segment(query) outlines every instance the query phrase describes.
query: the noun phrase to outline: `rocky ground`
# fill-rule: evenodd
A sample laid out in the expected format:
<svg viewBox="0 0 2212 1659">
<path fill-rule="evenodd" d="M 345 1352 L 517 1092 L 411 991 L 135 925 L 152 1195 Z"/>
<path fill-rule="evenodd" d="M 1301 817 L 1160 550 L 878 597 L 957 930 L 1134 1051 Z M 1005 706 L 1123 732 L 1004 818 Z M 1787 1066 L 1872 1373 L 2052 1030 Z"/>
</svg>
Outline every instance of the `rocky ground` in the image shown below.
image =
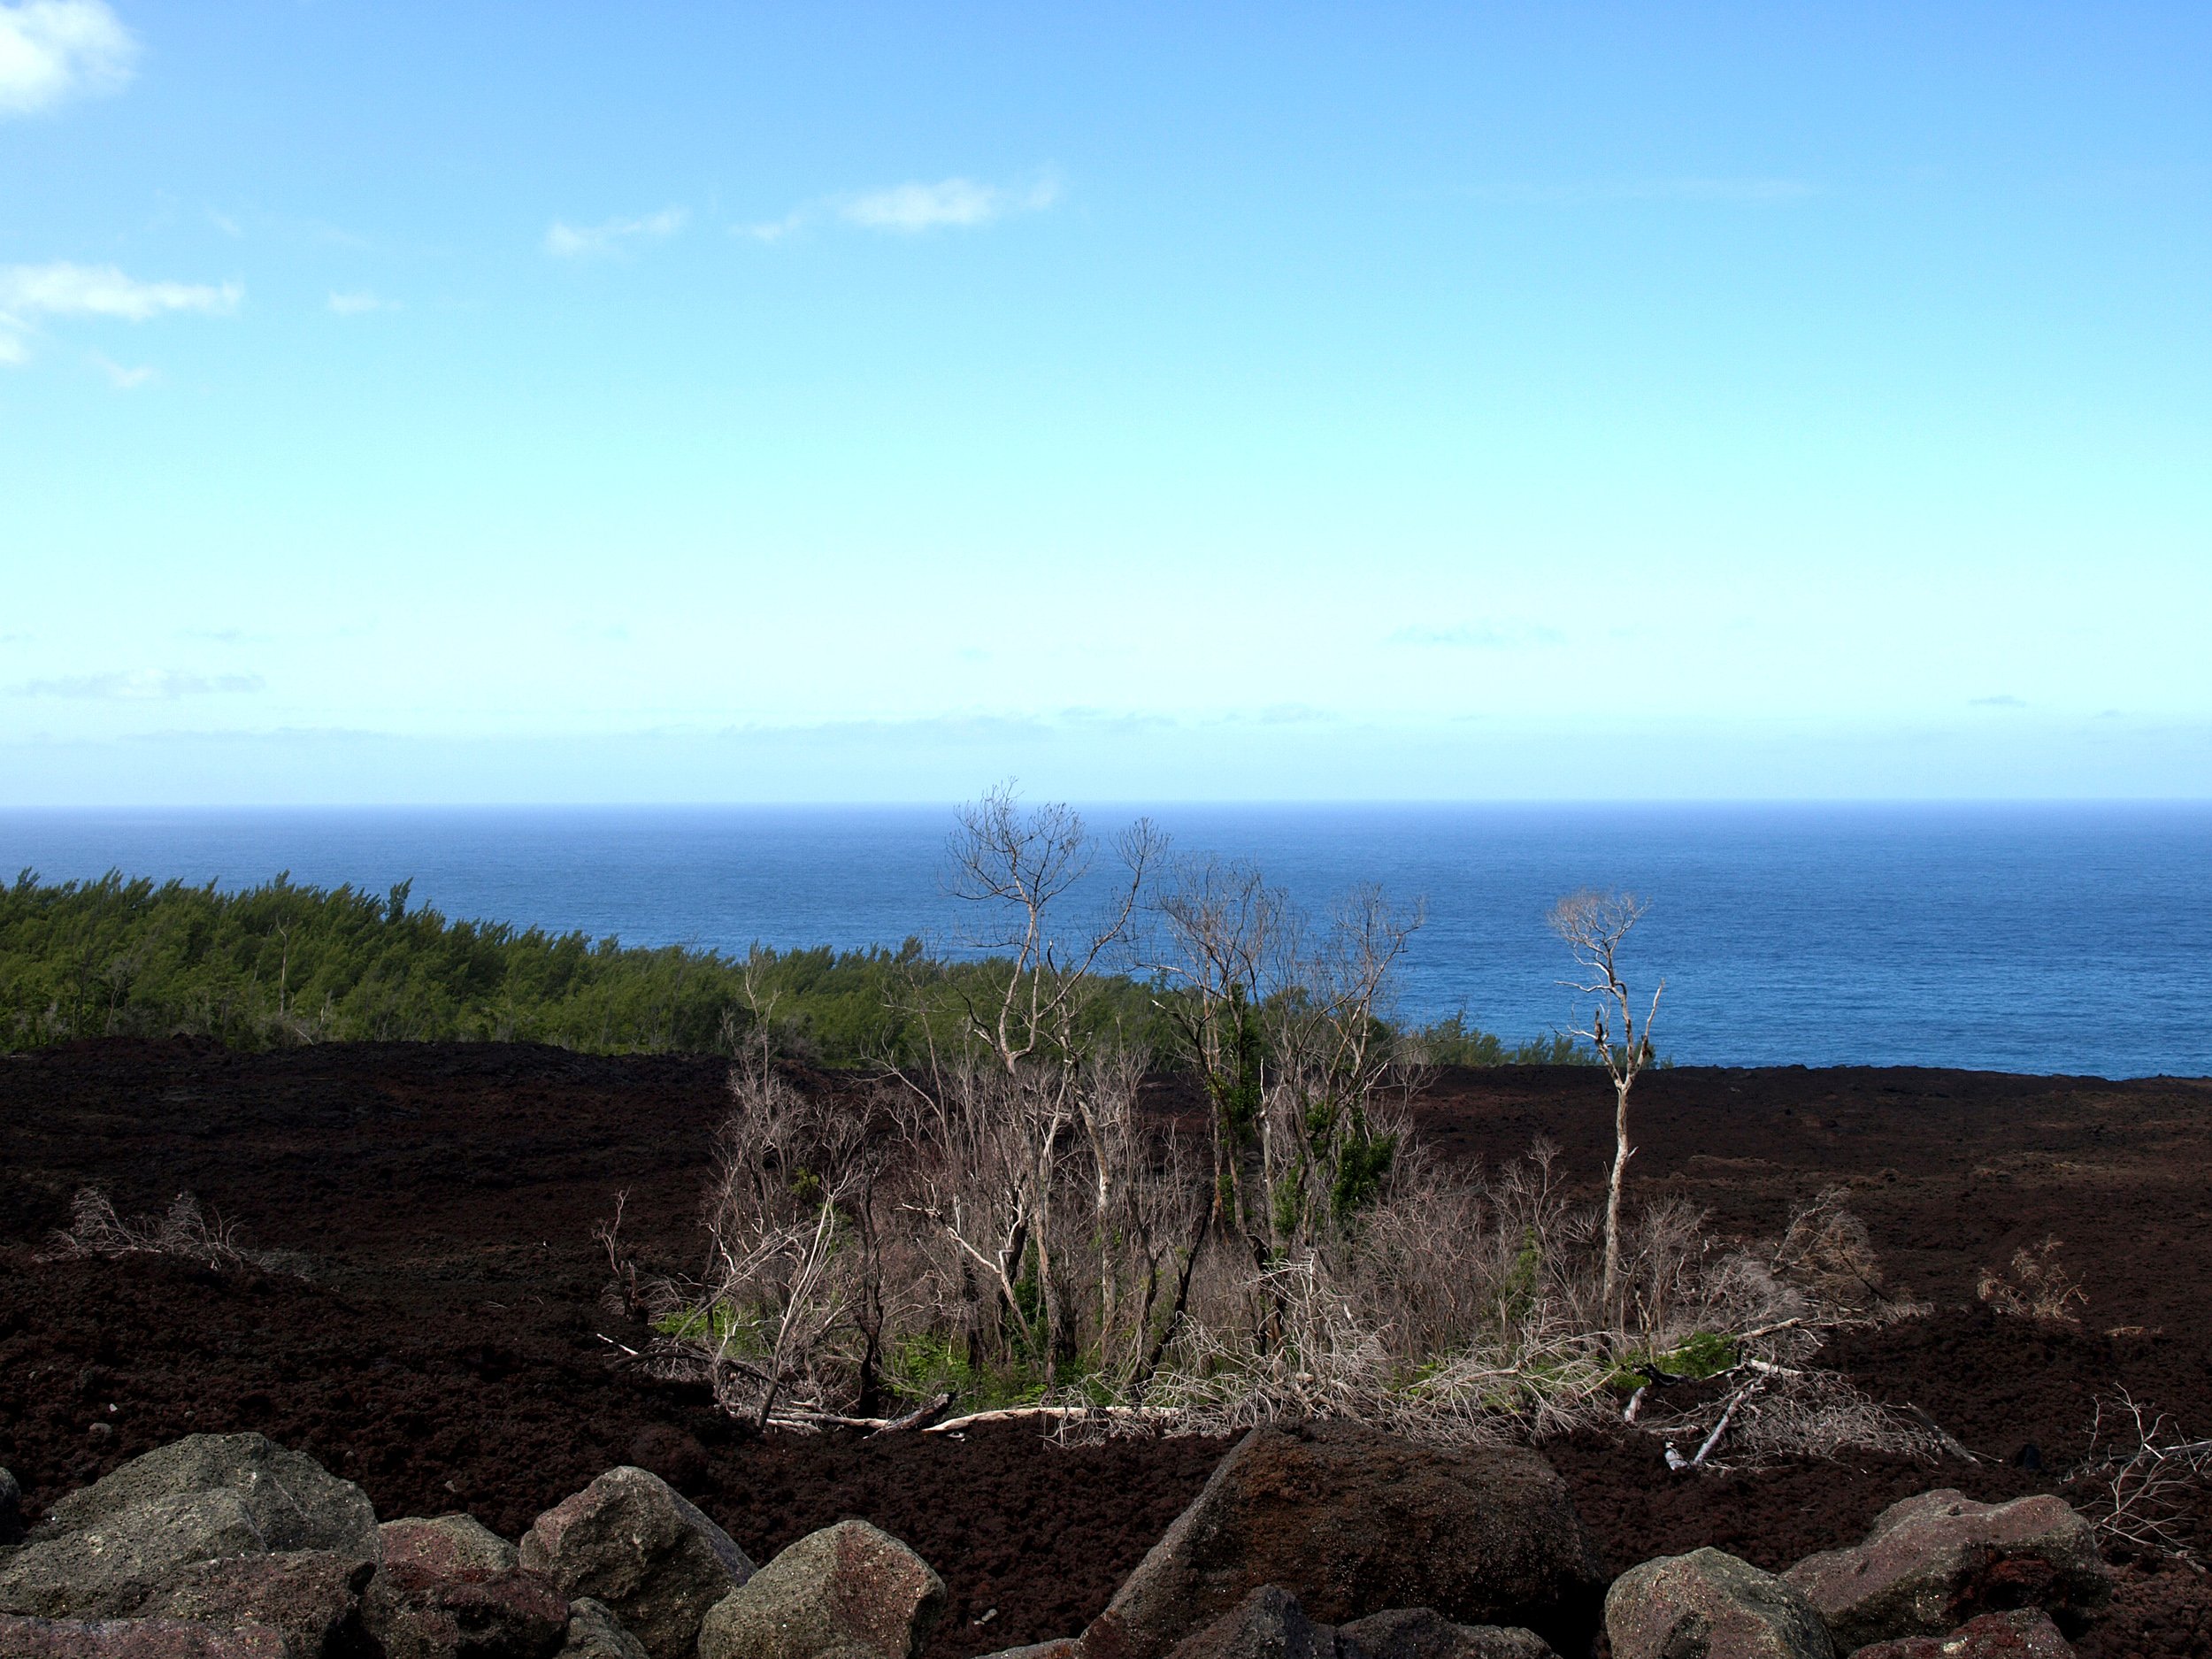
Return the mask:
<svg viewBox="0 0 2212 1659">
<path fill-rule="evenodd" d="M 720 1066 L 704 1058 L 600 1058 L 503 1046 L 343 1046 L 250 1056 L 185 1045 L 113 1043 L 0 1059 L 0 1461 L 20 1479 L 28 1517 L 137 1455 L 194 1432 L 257 1429 L 362 1486 L 383 1517 L 466 1510 L 507 1540 L 612 1465 L 638 1462 L 667 1476 L 757 1562 L 843 1517 L 864 1517 L 910 1545 L 946 1578 L 946 1606 L 928 1651 L 949 1659 L 1080 1630 L 1199 1488 L 1225 1448 L 1177 1440 L 1064 1450 L 1018 1428 L 937 1438 L 743 1440 L 690 1394 L 612 1371 L 593 1227 L 627 1191 L 627 1231 L 646 1253 L 675 1265 L 695 1247 L 691 1218 L 720 1101 Z M 2084 1452 L 2094 1398 L 2122 1385 L 2200 1433 L 2212 1432 L 2212 1085 L 1881 1071 L 1683 1070 L 1652 1074 L 1640 1088 L 1637 1182 L 1706 1205 L 1724 1233 L 1776 1233 L 1796 1200 L 1847 1181 L 1891 1279 L 1935 1311 L 1832 1346 L 1826 1356 L 1882 1400 L 1919 1407 L 1985 1461 L 1931 1468 L 1864 1457 L 1736 1473 L 1670 1475 L 1643 1439 L 1590 1434 L 1548 1446 L 1609 1571 L 1710 1543 L 1770 1570 L 1858 1540 L 1888 1503 L 1939 1485 L 1990 1501 L 2053 1490 Z M 1548 1134 L 1577 1176 L 1595 1177 L 1609 1126 L 1602 1090 L 1587 1071 L 1532 1070 L 1448 1074 L 1420 1111 L 1424 1130 L 1455 1155 L 1503 1159 Z M 84 1183 L 103 1184 L 124 1211 L 157 1210 L 187 1187 L 262 1247 L 303 1252 L 312 1276 L 213 1275 L 164 1261 L 39 1262 L 36 1248 Z M 2212 1598 L 2195 1572 L 2123 1559 L 2117 1596 L 2077 1642 L 2083 1653 L 2212 1653 Z M 2089 1296 L 2074 1326 L 1993 1316 L 1975 1299 L 1978 1273 L 2052 1235 Z M 2200 1499 L 2183 1521 L 2189 1539 L 2212 1548 L 2212 1511 Z"/>
</svg>

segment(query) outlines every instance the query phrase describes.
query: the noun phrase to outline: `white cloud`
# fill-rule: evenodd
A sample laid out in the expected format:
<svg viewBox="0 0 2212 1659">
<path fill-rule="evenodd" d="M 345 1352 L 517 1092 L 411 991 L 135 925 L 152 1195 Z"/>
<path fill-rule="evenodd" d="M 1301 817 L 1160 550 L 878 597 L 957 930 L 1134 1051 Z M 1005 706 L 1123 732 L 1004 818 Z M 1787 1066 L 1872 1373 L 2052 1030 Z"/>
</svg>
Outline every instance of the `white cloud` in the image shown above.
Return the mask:
<svg viewBox="0 0 2212 1659">
<path fill-rule="evenodd" d="M 41 265 L 0 266 L 0 311 L 26 314 L 111 317 L 138 322 L 173 311 L 220 313 L 234 311 L 243 291 L 235 282 L 215 286 L 136 281 L 112 266 L 83 266 L 62 261 Z"/>
<path fill-rule="evenodd" d="M 150 366 L 126 367 L 98 353 L 91 353 L 88 360 L 105 374 L 113 387 L 119 390 L 134 389 L 157 378 L 157 372 Z"/>
<path fill-rule="evenodd" d="M 794 211 L 780 219 L 733 226 L 730 227 L 730 234 L 765 242 L 773 242 L 802 227 L 810 217 L 804 209 Z"/>
<path fill-rule="evenodd" d="M 0 316 L 0 365 L 12 366 L 19 365 L 27 360 L 27 351 L 19 334 L 15 330 L 21 326 L 10 318 Z"/>
<path fill-rule="evenodd" d="M 265 682 L 258 674 L 203 675 L 178 670 L 117 672 L 18 682 L 8 688 L 12 695 L 104 701 L 166 701 L 186 696 L 215 694 L 250 694 L 263 690 Z"/>
<path fill-rule="evenodd" d="M 944 227 L 972 227 L 986 225 L 1010 214 L 1044 210 L 1059 198 L 1058 181 L 1048 175 L 1025 189 L 995 187 L 956 177 L 933 183 L 910 182 L 852 197 L 840 204 L 839 213 L 847 222 L 872 229 L 912 234 Z"/>
<path fill-rule="evenodd" d="M 596 226 L 576 227 L 557 220 L 547 231 L 543 243 L 545 252 L 560 258 L 610 255 L 634 240 L 664 238 L 681 229 L 689 218 L 686 209 L 671 207 L 642 218 L 611 219 Z"/>
<path fill-rule="evenodd" d="M 336 315 L 346 317 L 400 309 L 398 303 L 386 300 L 370 290 L 331 291 L 327 300 L 328 309 Z"/>
<path fill-rule="evenodd" d="M 21 4 L 0 4 L 0 116 L 33 114 L 54 106 L 80 93 L 113 92 L 128 81 L 138 44 L 103 0 L 27 0 Z"/>
</svg>

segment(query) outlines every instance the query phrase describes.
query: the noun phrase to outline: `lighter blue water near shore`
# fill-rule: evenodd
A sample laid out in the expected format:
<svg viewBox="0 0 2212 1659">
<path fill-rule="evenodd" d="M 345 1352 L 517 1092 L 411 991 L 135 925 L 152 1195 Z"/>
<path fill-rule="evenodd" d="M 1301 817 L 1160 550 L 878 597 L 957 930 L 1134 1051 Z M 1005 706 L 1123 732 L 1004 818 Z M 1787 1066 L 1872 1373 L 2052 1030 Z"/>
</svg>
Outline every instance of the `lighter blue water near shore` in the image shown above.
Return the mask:
<svg viewBox="0 0 2212 1659">
<path fill-rule="evenodd" d="M 1160 807 L 1149 812 L 1179 849 L 1247 857 L 1314 909 L 1361 880 L 1426 903 L 1427 919 L 1407 963 L 1398 1011 L 1418 1022 L 1464 1007 L 1474 1024 L 1518 1040 L 1567 1024 L 1566 956 L 1542 921 L 1552 900 L 1582 886 L 1629 887 L 1653 901 L 1627 958 L 1635 984 L 1666 976 L 1656 1046 L 1680 1064 L 1902 1064 L 2123 1076 L 2212 1071 L 2212 805 Z M 940 882 L 949 810 L 939 809 L 703 809 L 0 812 L 0 871 L 31 866 L 50 880 L 125 873 L 244 886 L 288 868 L 296 881 L 383 889 L 411 877 L 415 899 L 448 913 L 649 943 L 715 947 L 895 944 L 909 934 L 956 944 L 964 918 Z M 1092 809 L 1094 828 L 1118 828 L 1134 810 Z"/>
</svg>

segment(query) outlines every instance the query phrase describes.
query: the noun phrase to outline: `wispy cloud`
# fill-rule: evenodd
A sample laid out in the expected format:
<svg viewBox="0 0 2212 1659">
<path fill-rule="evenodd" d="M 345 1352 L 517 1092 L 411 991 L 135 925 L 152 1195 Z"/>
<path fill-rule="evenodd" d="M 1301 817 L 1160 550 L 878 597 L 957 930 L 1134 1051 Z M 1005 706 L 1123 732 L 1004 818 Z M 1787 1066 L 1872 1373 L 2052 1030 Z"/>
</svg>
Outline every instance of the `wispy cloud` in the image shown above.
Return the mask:
<svg viewBox="0 0 2212 1659">
<path fill-rule="evenodd" d="M 1046 210 L 1057 201 L 1060 191 L 1057 180 L 1048 175 L 1024 188 L 1008 188 L 956 177 L 933 183 L 910 182 L 853 196 L 838 204 L 839 216 L 849 223 L 867 228 L 910 234 L 941 227 L 977 227 L 1014 214 Z"/>
<path fill-rule="evenodd" d="M 1655 202 L 1701 203 L 1754 206 L 1776 205 L 1804 199 L 1818 193 L 1809 181 L 1788 177 L 1701 177 L 1694 176 L 1638 180 L 1499 182 L 1471 187 L 1465 193 L 1475 200 L 1506 205 L 1574 206 L 1608 204 Z"/>
<path fill-rule="evenodd" d="M 99 316 L 140 322 L 170 312 L 225 313 L 234 311 L 242 296 L 242 287 L 234 282 L 213 285 L 134 280 L 113 266 L 84 266 L 65 261 L 38 265 L 0 266 L 0 311 L 15 315 Z"/>
<path fill-rule="evenodd" d="M 0 313 L 0 365 L 15 366 L 26 361 L 28 354 L 21 337 L 22 324 L 4 313 Z"/>
<path fill-rule="evenodd" d="M 339 316 L 349 317 L 401 309 L 398 302 L 387 300 L 370 290 L 332 291 L 327 297 L 327 310 Z"/>
<path fill-rule="evenodd" d="M 23 4 L 0 4 L 0 117 L 39 113 L 80 95 L 113 92 L 128 81 L 138 48 L 136 41 L 103 0 L 24 0 Z"/>
<path fill-rule="evenodd" d="M 204 695 L 250 694 L 263 690 L 265 681 L 257 674 L 204 675 L 178 670 L 106 672 L 21 681 L 8 687 L 10 695 L 104 701 L 165 701 Z"/>
<path fill-rule="evenodd" d="M 856 228 L 900 234 L 915 234 L 942 228 L 978 228 L 1014 215 L 1044 211 L 1059 201 L 1063 189 L 1056 176 L 1046 173 L 1026 185 L 1000 186 L 956 176 L 934 182 L 916 181 L 802 204 L 779 219 L 732 225 L 730 234 L 765 242 L 775 242 L 826 217 Z"/>
<path fill-rule="evenodd" d="M 101 353 L 88 353 L 88 360 L 106 376 L 112 386 L 119 390 L 132 390 L 147 384 L 157 378 L 157 371 L 150 366 L 127 367 L 119 364 Z"/>
<path fill-rule="evenodd" d="M 543 242 L 544 251 L 556 257 L 571 258 L 611 255 L 636 242 L 663 239 L 680 230 L 688 220 L 687 210 L 673 206 L 643 217 L 610 219 L 597 225 L 579 227 L 557 220 L 547 231 Z"/>
<path fill-rule="evenodd" d="M 735 225 L 730 227 L 732 234 L 767 242 L 776 242 L 803 227 L 810 217 L 806 209 L 797 209 L 779 219 Z"/>
<path fill-rule="evenodd" d="M 1969 698 L 1969 705 L 1974 707 L 2001 709 L 2022 709 L 2028 706 L 2026 701 L 2009 693 Z"/>
<path fill-rule="evenodd" d="M 1386 636 L 1386 643 L 1399 646 L 1477 650 L 1506 650 L 1534 646 L 1556 646 L 1564 643 L 1564 634 L 1558 629 L 1546 626 L 1516 623 L 1463 623 L 1445 627 L 1409 626 L 1398 628 Z"/>
</svg>

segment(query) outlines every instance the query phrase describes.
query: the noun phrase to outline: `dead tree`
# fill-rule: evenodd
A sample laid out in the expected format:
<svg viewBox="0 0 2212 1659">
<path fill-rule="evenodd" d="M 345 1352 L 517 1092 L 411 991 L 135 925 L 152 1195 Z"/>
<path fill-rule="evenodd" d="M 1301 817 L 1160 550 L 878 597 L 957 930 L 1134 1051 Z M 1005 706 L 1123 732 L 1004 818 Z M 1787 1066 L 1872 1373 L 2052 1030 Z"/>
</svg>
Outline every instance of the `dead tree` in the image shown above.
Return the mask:
<svg viewBox="0 0 2212 1659">
<path fill-rule="evenodd" d="M 1255 868 L 1210 856 L 1179 861 L 1156 903 L 1167 935 L 1152 967 L 1177 993 L 1162 1003 L 1206 1087 L 1210 1105 L 1212 1172 L 1211 1225 L 1225 1235 L 1247 1239 L 1263 1268 L 1268 1254 L 1262 1127 L 1267 1094 L 1276 1070 L 1263 1021 L 1267 1003 L 1280 997 L 1293 981 L 1298 955 L 1298 918 L 1283 893 L 1268 887 Z"/>
<path fill-rule="evenodd" d="M 1581 892 L 1559 901 L 1548 918 L 1552 931 L 1567 944 L 1581 973 L 1577 979 L 1563 982 L 1580 995 L 1594 998 L 1590 1023 L 1572 1033 L 1590 1042 L 1609 1073 L 1616 1096 L 1616 1148 L 1609 1178 L 1604 1226 L 1603 1305 L 1617 1327 L 1624 1322 L 1621 1297 L 1621 1209 L 1625 1174 L 1632 1154 L 1628 1116 L 1631 1093 L 1638 1076 L 1654 1059 L 1649 1033 L 1665 981 L 1657 982 L 1640 1026 L 1635 1018 L 1630 992 L 1619 972 L 1617 956 L 1624 939 L 1648 908 L 1646 902 L 1626 893 Z M 1617 1020 L 1617 1041 L 1608 1013 Z"/>
<path fill-rule="evenodd" d="M 1395 968 L 1423 916 L 1419 906 L 1400 910 L 1372 887 L 1354 891 L 1319 932 L 1310 929 L 1296 907 L 1248 865 L 1201 857 L 1177 865 L 1156 902 L 1164 935 L 1153 970 L 1174 991 L 1160 1002 L 1207 1088 L 1212 1108 L 1215 1222 L 1242 1235 L 1263 1271 L 1314 1240 L 1371 1193 L 1387 1163 L 1392 1141 L 1374 1130 L 1370 1107 L 1399 1064 L 1380 1018 Z"/>
<path fill-rule="evenodd" d="M 1062 803 L 1047 803 L 1024 811 L 1009 786 L 1000 786 L 962 810 L 949 848 L 950 894 L 975 907 L 983 924 L 962 942 L 1006 961 L 1009 969 L 995 1000 L 963 994 L 966 1033 L 1010 1074 L 1031 1059 L 1071 1070 L 1080 1066 L 1075 1029 L 1102 960 L 1125 937 L 1162 840 L 1148 823 L 1140 820 L 1113 843 L 1125 876 L 1086 936 L 1072 943 L 1057 933 L 1061 901 L 1088 874 L 1099 849 L 1079 815 Z"/>
<path fill-rule="evenodd" d="M 954 1055 L 939 1054 L 933 1037 L 927 1079 L 909 1080 L 935 1105 L 946 1148 L 963 1141 L 993 1148 L 1008 1175 L 989 1208 L 991 1244 L 980 1249 L 976 1228 L 945 1222 L 953 1242 L 992 1275 L 1005 1308 L 1025 1327 L 1012 1289 L 1033 1257 L 1043 1328 L 1031 1333 L 1050 1382 L 1072 1347 L 1073 1320 L 1063 1300 L 1054 1209 L 1070 1141 L 1081 1129 L 1096 1146 L 1102 1118 L 1090 1093 L 1112 1071 L 1092 1065 L 1094 1034 L 1084 1028 L 1100 969 L 1125 938 L 1162 841 L 1149 825 L 1140 820 L 1112 843 L 1122 874 L 1087 926 L 1067 929 L 1066 913 L 1101 849 L 1078 814 L 1061 803 L 1023 809 L 1010 787 L 1001 786 L 961 811 L 949 847 L 949 892 L 973 907 L 979 921 L 963 942 L 1002 965 L 992 981 L 956 981 L 961 1040 Z M 958 1125 L 955 1110 L 982 1113 L 995 1122 Z M 976 1075 L 979 1067 L 997 1076 L 988 1087 Z"/>
</svg>

